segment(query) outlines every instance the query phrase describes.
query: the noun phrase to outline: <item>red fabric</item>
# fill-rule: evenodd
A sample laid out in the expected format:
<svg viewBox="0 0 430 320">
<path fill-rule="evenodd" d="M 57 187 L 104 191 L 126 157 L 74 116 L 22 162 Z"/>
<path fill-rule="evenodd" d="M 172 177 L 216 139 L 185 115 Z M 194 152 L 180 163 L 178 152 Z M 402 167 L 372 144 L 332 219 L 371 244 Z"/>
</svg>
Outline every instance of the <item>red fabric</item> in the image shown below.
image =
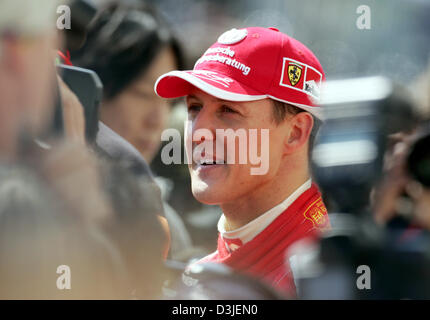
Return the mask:
<svg viewBox="0 0 430 320">
<path fill-rule="evenodd" d="M 198 263 L 210 262 L 223 263 L 236 270 L 256 277 L 288 295 L 295 295 L 295 287 L 290 267 L 285 255 L 287 249 L 295 242 L 302 239 L 307 238 L 314 240 L 318 239 L 321 231 L 328 229 L 330 225 L 326 209 L 322 201 L 321 195 L 316 185 L 314 184 L 295 201 L 263 231 L 253 239 L 232 252 L 227 251 L 225 240 L 219 234 L 217 252 L 202 259 Z"/>
<path fill-rule="evenodd" d="M 63 62 L 64 64 L 69 66 L 73 66 L 72 61 L 71 63 L 71 59 L 70 52 L 67 50 L 66 54 L 64 54 L 59 50 L 58 49 L 57 53 L 63 60 Z"/>
<path fill-rule="evenodd" d="M 251 27 L 238 30 L 233 29 L 224 33 L 203 55 L 196 63 L 193 70 L 170 72 L 161 76 L 156 82 L 155 89 L 158 95 L 165 98 L 174 98 L 188 95 L 194 86 L 211 95 L 221 99 L 232 101 L 248 101 L 266 98 L 271 98 L 295 105 L 321 117 L 321 109 L 318 105 L 320 87 L 325 78 L 323 69 L 316 56 L 303 44 L 297 40 L 272 28 Z M 230 41 L 225 41 L 228 37 Z"/>
</svg>

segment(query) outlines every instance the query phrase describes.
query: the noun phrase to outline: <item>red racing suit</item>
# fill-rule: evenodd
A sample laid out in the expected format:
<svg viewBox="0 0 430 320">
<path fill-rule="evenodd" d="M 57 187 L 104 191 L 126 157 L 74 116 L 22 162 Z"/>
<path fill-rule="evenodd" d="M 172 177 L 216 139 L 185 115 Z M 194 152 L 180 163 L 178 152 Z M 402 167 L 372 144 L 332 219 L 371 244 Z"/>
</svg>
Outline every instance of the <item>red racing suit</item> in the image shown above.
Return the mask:
<svg viewBox="0 0 430 320">
<path fill-rule="evenodd" d="M 224 239 L 220 234 L 218 238 L 217 251 L 200 260 L 196 263 L 205 263 L 210 262 L 219 263 L 223 263 L 235 270 L 255 277 L 270 285 L 279 291 L 289 296 L 295 296 L 296 290 L 292 273 L 285 254 L 288 248 L 297 241 L 305 238 L 313 241 L 317 241 L 322 231 L 329 229 L 330 225 L 326 208 L 322 200 L 321 195 L 316 185 L 312 184 L 310 188 L 304 192 L 283 212 L 270 224 L 254 238 L 245 244 L 241 245 L 234 251 L 228 250 L 228 247 L 234 239 Z"/>
</svg>

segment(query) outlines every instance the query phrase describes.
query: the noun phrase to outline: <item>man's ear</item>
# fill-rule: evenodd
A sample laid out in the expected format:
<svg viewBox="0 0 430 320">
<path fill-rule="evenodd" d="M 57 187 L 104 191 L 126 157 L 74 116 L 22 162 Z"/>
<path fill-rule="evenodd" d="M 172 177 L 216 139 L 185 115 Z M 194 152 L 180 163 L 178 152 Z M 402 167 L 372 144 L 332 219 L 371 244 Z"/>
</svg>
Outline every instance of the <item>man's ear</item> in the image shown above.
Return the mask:
<svg viewBox="0 0 430 320">
<path fill-rule="evenodd" d="M 289 130 L 289 134 L 286 135 L 284 143 L 284 151 L 287 155 L 295 152 L 300 149 L 306 146 L 310 136 L 314 123 L 313 117 L 310 113 L 306 112 L 300 112 L 290 118 L 289 122 L 290 126 Z"/>
</svg>

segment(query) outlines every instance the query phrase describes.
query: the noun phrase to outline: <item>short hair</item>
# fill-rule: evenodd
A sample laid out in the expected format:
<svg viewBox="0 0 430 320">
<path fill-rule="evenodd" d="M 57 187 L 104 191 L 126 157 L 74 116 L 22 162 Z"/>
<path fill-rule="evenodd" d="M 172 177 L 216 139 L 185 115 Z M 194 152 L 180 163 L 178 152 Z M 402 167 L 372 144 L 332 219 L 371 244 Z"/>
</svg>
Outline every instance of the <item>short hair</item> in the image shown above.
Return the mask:
<svg viewBox="0 0 430 320">
<path fill-rule="evenodd" d="M 295 115 L 302 112 L 308 112 L 305 110 L 300 108 L 293 105 L 276 100 L 272 99 L 273 105 L 273 117 L 276 124 L 279 124 L 286 119 L 287 115 Z M 314 123 L 310 134 L 309 141 L 308 156 L 310 157 L 312 152 L 316 136 L 322 123 L 318 118 L 311 114 L 314 121 Z"/>
<path fill-rule="evenodd" d="M 172 31 L 161 15 L 156 12 L 154 8 L 145 3 L 125 3 L 114 1 L 97 15 L 87 32 L 87 38 L 82 48 L 72 54 L 73 63 L 81 67 L 93 70 L 98 74 L 104 86 L 104 100 L 111 100 L 117 96 L 143 74 L 148 70 L 154 60 L 164 48 L 172 48 L 178 69 L 182 69 L 184 65 L 184 59 L 182 50 Z"/>
</svg>

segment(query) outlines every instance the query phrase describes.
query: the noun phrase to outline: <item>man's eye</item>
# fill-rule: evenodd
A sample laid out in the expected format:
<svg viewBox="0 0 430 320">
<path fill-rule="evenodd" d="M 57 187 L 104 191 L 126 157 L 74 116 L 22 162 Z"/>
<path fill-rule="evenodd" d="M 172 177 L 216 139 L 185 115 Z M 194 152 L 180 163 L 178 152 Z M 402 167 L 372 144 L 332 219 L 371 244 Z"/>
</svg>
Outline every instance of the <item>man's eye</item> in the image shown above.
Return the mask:
<svg viewBox="0 0 430 320">
<path fill-rule="evenodd" d="M 224 105 L 221 110 L 223 111 L 221 112 L 232 113 L 237 113 L 236 111 L 229 107 Z"/>
<path fill-rule="evenodd" d="M 202 106 L 200 105 L 190 105 L 188 108 L 188 112 L 191 113 L 198 113 L 202 108 Z"/>
</svg>

